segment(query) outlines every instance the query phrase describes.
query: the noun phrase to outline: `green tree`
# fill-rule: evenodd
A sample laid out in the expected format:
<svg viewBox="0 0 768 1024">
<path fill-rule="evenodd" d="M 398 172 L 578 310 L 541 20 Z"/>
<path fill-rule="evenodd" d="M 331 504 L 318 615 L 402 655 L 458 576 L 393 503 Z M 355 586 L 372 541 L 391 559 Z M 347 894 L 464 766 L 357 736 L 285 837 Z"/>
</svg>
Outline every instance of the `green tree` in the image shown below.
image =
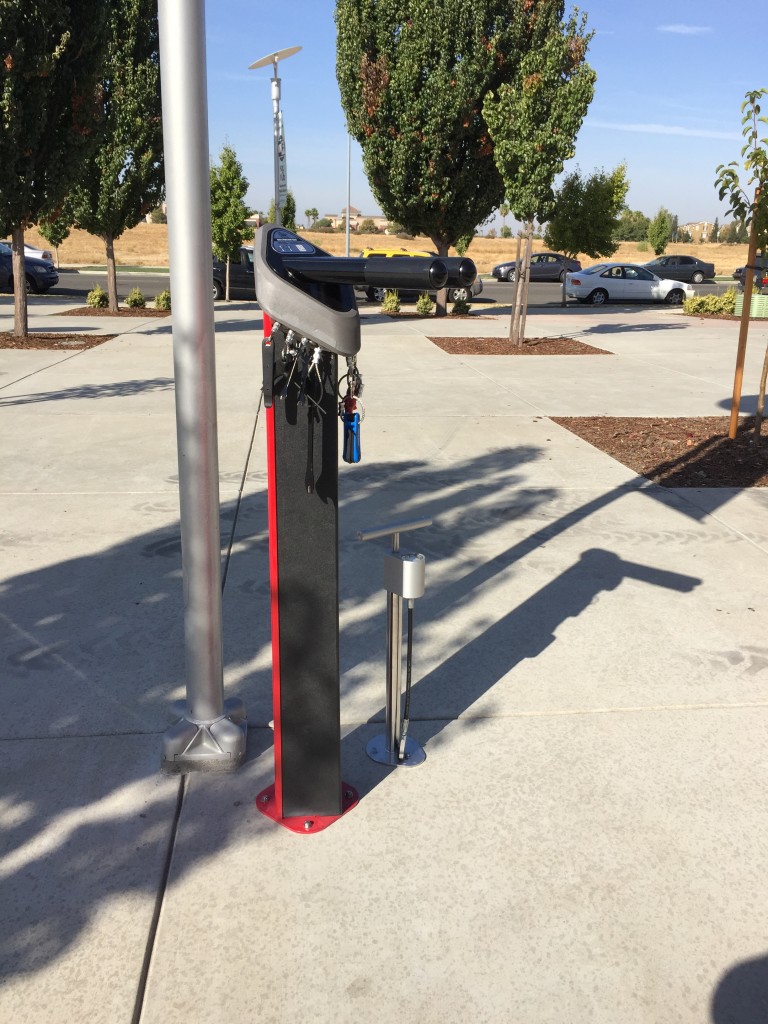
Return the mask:
<svg viewBox="0 0 768 1024">
<path fill-rule="evenodd" d="M 710 240 L 714 243 L 718 242 L 720 229 L 719 222 L 718 218 L 716 217 L 711 234 Z"/>
<path fill-rule="evenodd" d="M 58 265 L 58 249 L 65 239 L 69 236 L 72 223 L 72 214 L 66 202 L 54 213 L 41 215 L 37 225 L 38 231 L 48 241 L 55 251 Z"/>
<path fill-rule="evenodd" d="M 678 241 L 679 224 L 679 219 L 677 214 L 671 216 L 670 223 L 670 239 L 673 243 Z"/>
<path fill-rule="evenodd" d="M 612 255 L 618 247 L 615 236 L 619 214 L 623 207 L 629 187 L 625 165 L 621 164 L 611 172 L 597 171 L 585 178 L 578 169 L 566 175 L 555 197 L 554 211 L 545 229 L 544 240 L 547 246 L 572 258 L 582 253 L 594 259 Z M 565 281 L 563 280 L 563 304 L 565 304 Z"/>
<path fill-rule="evenodd" d="M 518 76 L 485 96 L 482 108 L 494 146 L 494 160 L 503 180 L 505 195 L 515 217 L 526 225 L 527 236 L 520 274 L 516 275 L 516 293 L 510 329 L 512 342 L 520 346 L 524 339 L 533 221 L 545 222 L 554 210 L 554 180 L 574 153 L 575 139 L 594 93 L 595 72 L 585 61 L 590 36 L 586 31 L 586 19 L 573 14 L 563 23 L 563 3 L 541 3 L 539 15 L 542 19 L 544 32 L 537 45 L 521 53 Z"/>
<path fill-rule="evenodd" d="M 164 175 L 157 6 L 156 0 L 120 0 L 109 5 L 110 17 L 107 57 L 100 93 L 103 115 L 101 144 L 96 154 L 84 169 L 70 196 L 75 226 L 101 238 L 105 246 L 109 308 L 116 312 L 118 308 L 114 243 L 127 230 L 133 227 L 162 202 L 164 195 Z"/>
<path fill-rule="evenodd" d="M 647 235 L 651 220 L 640 211 L 632 211 L 625 206 L 618 219 L 614 237 L 616 241 L 647 241 Z"/>
<path fill-rule="evenodd" d="M 295 220 L 296 208 L 295 201 L 292 191 L 289 189 L 287 193 L 285 206 L 281 208 L 281 226 L 288 228 L 294 231 L 296 230 Z M 274 199 L 272 199 L 268 210 L 267 219 L 267 223 L 274 223 L 276 219 L 276 211 Z M 290 221 L 285 218 L 290 218 Z"/>
<path fill-rule="evenodd" d="M 503 225 L 500 232 L 500 238 L 511 238 L 513 233 L 511 228 L 507 225 Z"/>
<path fill-rule="evenodd" d="M 455 241 L 455 248 L 459 256 L 463 257 L 466 253 L 471 243 L 475 236 L 474 232 L 462 236 Z"/>
<path fill-rule="evenodd" d="M 728 213 L 749 229 L 746 268 L 755 267 L 757 248 L 765 253 L 768 246 L 768 138 L 764 134 L 768 119 L 761 112 L 761 98 L 768 94 L 768 88 L 747 92 L 741 107 L 742 117 L 742 132 L 745 142 L 741 150 L 743 169 L 741 176 L 737 160 L 717 167 L 715 183 L 720 200 L 727 199 L 729 203 Z M 744 278 L 744 301 L 739 337 L 729 431 L 729 438 L 734 439 L 736 435 L 749 321 L 749 312 L 753 277 L 746 271 Z M 767 347 L 761 378 L 755 422 L 755 434 L 760 434 L 764 406 L 766 381 L 768 377 L 768 351 Z"/>
<path fill-rule="evenodd" d="M 504 233 L 506 226 L 506 218 L 510 212 L 510 207 L 508 203 L 502 202 L 499 207 L 499 212 L 502 222 L 501 236 L 504 237 L 510 237 Z"/>
<path fill-rule="evenodd" d="M 359 231 L 362 233 L 376 233 L 377 229 L 374 220 L 371 218 L 364 218 L 359 227 Z"/>
<path fill-rule="evenodd" d="M 253 231 L 244 222 L 251 212 L 243 201 L 250 184 L 243 174 L 242 167 L 232 147 L 225 144 L 220 155 L 220 164 L 210 167 L 210 178 L 212 233 L 213 250 L 218 259 L 226 262 L 225 298 L 229 301 L 229 269 L 231 257 L 245 241 L 253 237 Z"/>
<path fill-rule="evenodd" d="M 310 208 L 304 211 L 307 222 L 307 228 L 310 229 L 314 225 L 318 218 L 319 214 L 317 208 Z"/>
<path fill-rule="evenodd" d="M 541 47 L 559 23 L 563 0 L 475 0 L 470 4 L 441 4 L 436 14 L 434 0 L 411 0 L 407 6 L 390 0 L 337 0 L 335 16 L 337 29 L 337 77 L 348 129 L 361 146 L 364 166 L 374 197 L 389 220 L 403 225 L 409 233 L 429 236 L 438 254 L 445 256 L 457 239 L 485 221 L 506 198 L 502 176 L 494 161 L 494 145 L 483 110 L 485 96 L 521 79 L 522 56 Z M 445 315 L 445 289 L 438 295 L 437 315 Z"/>
<path fill-rule="evenodd" d="M 24 231 L 47 211 L 56 210 L 99 142 L 98 128 L 102 112 L 98 99 L 98 84 L 102 71 L 106 41 L 107 5 L 77 0 L 3 0 L 0 10 L 0 162 L 0 230 L 3 236 L 12 235 L 14 291 L 14 333 L 21 338 L 28 330 L 24 259 Z"/>
<path fill-rule="evenodd" d="M 291 190 L 287 189 L 285 206 L 281 209 L 281 225 L 286 228 L 292 231 L 296 231 L 296 205 L 294 196 Z"/>
<path fill-rule="evenodd" d="M 163 224 L 167 223 L 167 216 L 162 206 L 158 206 L 150 212 L 151 223 L 156 224 Z"/>
<path fill-rule="evenodd" d="M 650 223 L 647 234 L 647 240 L 653 249 L 654 253 L 657 255 L 664 253 L 671 236 L 671 216 L 668 210 L 661 206 L 656 215 Z"/>
</svg>

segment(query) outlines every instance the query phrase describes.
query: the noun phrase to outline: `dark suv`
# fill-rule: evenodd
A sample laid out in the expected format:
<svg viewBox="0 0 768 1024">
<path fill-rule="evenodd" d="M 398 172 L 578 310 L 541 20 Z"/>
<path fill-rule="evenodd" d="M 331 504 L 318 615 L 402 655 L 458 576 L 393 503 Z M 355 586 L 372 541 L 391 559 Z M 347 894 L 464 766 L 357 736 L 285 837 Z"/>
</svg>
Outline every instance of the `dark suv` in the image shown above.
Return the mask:
<svg viewBox="0 0 768 1024">
<path fill-rule="evenodd" d="M 230 297 L 256 299 L 254 267 L 252 246 L 243 246 L 231 257 L 229 270 L 230 278 Z M 213 257 L 213 299 L 220 299 L 225 296 L 226 276 L 226 263 Z"/>
<path fill-rule="evenodd" d="M 42 259 L 25 256 L 25 274 L 26 292 L 44 294 L 59 281 L 59 276 L 52 262 Z M 12 261 L 12 249 L 4 243 L 0 243 L 0 288 L 13 290 Z"/>
</svg>

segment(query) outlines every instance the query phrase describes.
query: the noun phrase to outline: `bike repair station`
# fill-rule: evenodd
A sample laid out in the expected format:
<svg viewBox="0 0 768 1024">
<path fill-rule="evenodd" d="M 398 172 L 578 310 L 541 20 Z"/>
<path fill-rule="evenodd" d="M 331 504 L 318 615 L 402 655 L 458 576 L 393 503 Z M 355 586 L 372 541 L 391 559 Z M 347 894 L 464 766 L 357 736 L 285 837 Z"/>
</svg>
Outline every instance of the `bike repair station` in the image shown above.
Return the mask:
<svg viewBox="0 0 768 1024">
<path fill-rule="evenodd" d="M 342 458 L 351 464 L 361 461 L 362 378 L 358 363 L 362 334 L 353 285 L 433 291 L 447 285 L 471 285 L 477 272 L 472 261 L 460 258 L 419 257 L 394 261 L 332 256 L 279 224 L 260 227 L 254 248 L 256 287 L 264 321 L 263 356 L 263 390 L 266 415 L 275 781 L 257 797 L 257 807 L 270 818 L 299 833 L 319 832 L 356 804 L 358 793 L 341 778 L 339 643 L 338 496 L 339 420 L 343 431 Z M 424 751 L 408 735 L 413 600 L 424 594 L 424 556 L 400 552 L 400 534 L 430 524 L 424 519 L 373 528 L 358 535 L 362 541 L 390 535 L 393 550 L 385 556 L 384 579 L 388 602 L 386 733 L 368 744 L 368 756 L 385 765 L 414 765 L 424 761 Z M 402 601 L 408 602 L 406 714 L 401 717 Z M 339 359 L 346 361 L 340 378 Z"/>
</svg>

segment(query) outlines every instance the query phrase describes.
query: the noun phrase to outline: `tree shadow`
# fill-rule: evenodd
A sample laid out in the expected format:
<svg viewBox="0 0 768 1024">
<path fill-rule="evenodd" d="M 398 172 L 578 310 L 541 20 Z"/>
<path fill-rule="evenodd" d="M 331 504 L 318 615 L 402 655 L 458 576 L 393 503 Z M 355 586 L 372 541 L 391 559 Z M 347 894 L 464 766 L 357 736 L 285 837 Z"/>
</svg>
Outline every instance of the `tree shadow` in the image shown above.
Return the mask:
<svg viewBox="0 0 768 1024">
<path fill-rule="evenodd" d="M 167 515 L 167 523 L 106 548 L 8 577 L 1 595 L 0 648 L 6 670 L 0 701 L 5 768 L 0 903 L 7 908 L 0 948 L 0 977 L 35 972 L 62 955 L 109 900 L 135 892 L 156 894 L 173 828 L 179 781 L 159 776 L 161 741 L 170 705 L 184 693 L 182 590 L 178 518 L 167 514 L 177 496 L 164 494 L 133 499 L 132 514 Z M 452 580 L 429 591 L 429 615 L 466 605 L 475 591 L 518 560 L 633 489 L 617 487 L 533 532 L 494 557 L 478 559 L 469 548 L 473 539 L 523 513 L 531 514 L 558 496 L 557 488 L 525 488 L 522 470 L 549 455 L 533 445 L 500 450 L 438 466 L 416 459 L 341 473 L 342 517 L 345 529 L 381 520 L 383 507 L 396 518 L 426 515 L 456 519 L 420 546 L 431 556 L 461 566 Z M 414 686 L 415 703 L 437 702 L 447 678 L 453 695 L 445 717 L 423 727 L 426 739 L 436 740 L 452 717 L 464 713 L 521 660 L 534 657 L 554 642 L 559 623 L 580 613 L 598 593 L 616 588 L 628 576 L 688 594 L 698 580 L 625 561 L 609 551 L 593 549 L 517 608 L 503 608 L 483 632 L 458 638 L 464 645 Z M 263 470 L 248 474 L 248 497 L 222 503 L 222 555 L 234 539 L 224 595 L 224 656 L 229 683 L 226 695 L 243 697 L 250 720 L 248 760 L 258 758 L 270 745 L 271 692 L 267 523 Z M 243 815 L 233 810 L 212 835 L 203 820 L 185 820 L 185 870 L 228 844 Z M 350 572 L 361 560 L 361 546 L 342 545 L 342 601 L 378 590 L 368 574 Z M 378 606 L 356 622 L 344 658 L 347 669 L 371 635 L 381 634 Z M 358 761 L 362 725 L 344 740 L 344 758 Z M 44 785 L 41 763 L 72 784 Z M 71 398 L 105 397 L 73 388 Z M 162 392 L 166 380 L 143 382 Z"/>
<path fill-rule="evenodd" d="M 128 397 L 132 395 L 174 390 L 174 378 L 159 377 L 151 379 L 142 379 L 114 382 L 97 385 L 83 385 L 46 392 L 37 392 L 9 397 L 0 397 L 0 407 L 20 406 L 48 402 L 54 402 L 85 399 L 91 400 L 120 397 Z"/>
<path fill-rule="evenodd" d="M 601 323 L 585 329 L 582 334 L 590 334 L 637 333 L 678 330 L 685 330 L 685 324 L 655 323 L 651 323 L 633 324 L 624 322 L 618 323 Z"/>
</svg>

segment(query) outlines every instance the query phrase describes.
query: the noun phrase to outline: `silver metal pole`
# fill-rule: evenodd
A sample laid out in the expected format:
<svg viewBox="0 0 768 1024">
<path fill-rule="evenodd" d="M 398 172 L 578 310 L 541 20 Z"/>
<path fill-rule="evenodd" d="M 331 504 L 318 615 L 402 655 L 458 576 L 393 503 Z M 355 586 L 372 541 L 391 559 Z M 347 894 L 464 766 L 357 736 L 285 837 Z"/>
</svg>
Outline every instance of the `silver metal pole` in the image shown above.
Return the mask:
<svg viewBox="0 0 768 1024">
<path fill-rule="evenodd" d="M 346 243 L 345 250 L 346 256 L 350 256 L 350 215 L 351 193 L 351 135 L 348 134 L 347 161 L 347 211 L 345 233 L 345 239 Z"/>
<path fill-rule="evenodd" d="M 422 747 L 410 736 L 406 734 L 403 760 L 399 759 L 402 729 L 401 705 L 402 689 L 402 609 L 404 592 L 409 599 L 421 596 L 424 591 L 423 556 L 406 555 L 404 560 L 410 563 L 421 561 L 421 574 L 419 582 L 415 582 L 415 576 L 409 574 L 407 586 L 402 572 L 403 564 L 396 560 L 397 572 L 389 576 L 385 559 L 385 581 L 387 593 L 387 643 L 385 721 L 385 733 L 372 738 L 366 746 L 367 755 L 378 763 L 390 766 L 418 766 L 425 761 L 426 755 Z M 359 532 L 358 539 L 363 540 L 373 539 L 388 535 L 392 536 L 392 556 L 400 552 L 400 532 L 413 530 L 432 524 L 432 519 L 420 519 L 396 523 Z"/>
<path fill-rule="evenodd" d="M 274 188 L 275 224 L 282 225 L 279 192 L 279 152 L 280 130 L 280 79 L 277 74 L 277 60 L 274 64 L 274 76 L 272 80 L 272 89 L 274 148 Z"/>
<path fill-rule="evenodd" d="M 211 269 L 212 254 L 206 80 L 204 0 L 158 0 L 164 145 L 166 175 L 174 356 L 187 689 L 186 711 L 164 735 L 163 770 L 182 771 L 236 768 L 244 758 L 246 734 L 242 702 L 223 700 L 223 668 L 219 501 L 213 303 Z"/>
</svg>

